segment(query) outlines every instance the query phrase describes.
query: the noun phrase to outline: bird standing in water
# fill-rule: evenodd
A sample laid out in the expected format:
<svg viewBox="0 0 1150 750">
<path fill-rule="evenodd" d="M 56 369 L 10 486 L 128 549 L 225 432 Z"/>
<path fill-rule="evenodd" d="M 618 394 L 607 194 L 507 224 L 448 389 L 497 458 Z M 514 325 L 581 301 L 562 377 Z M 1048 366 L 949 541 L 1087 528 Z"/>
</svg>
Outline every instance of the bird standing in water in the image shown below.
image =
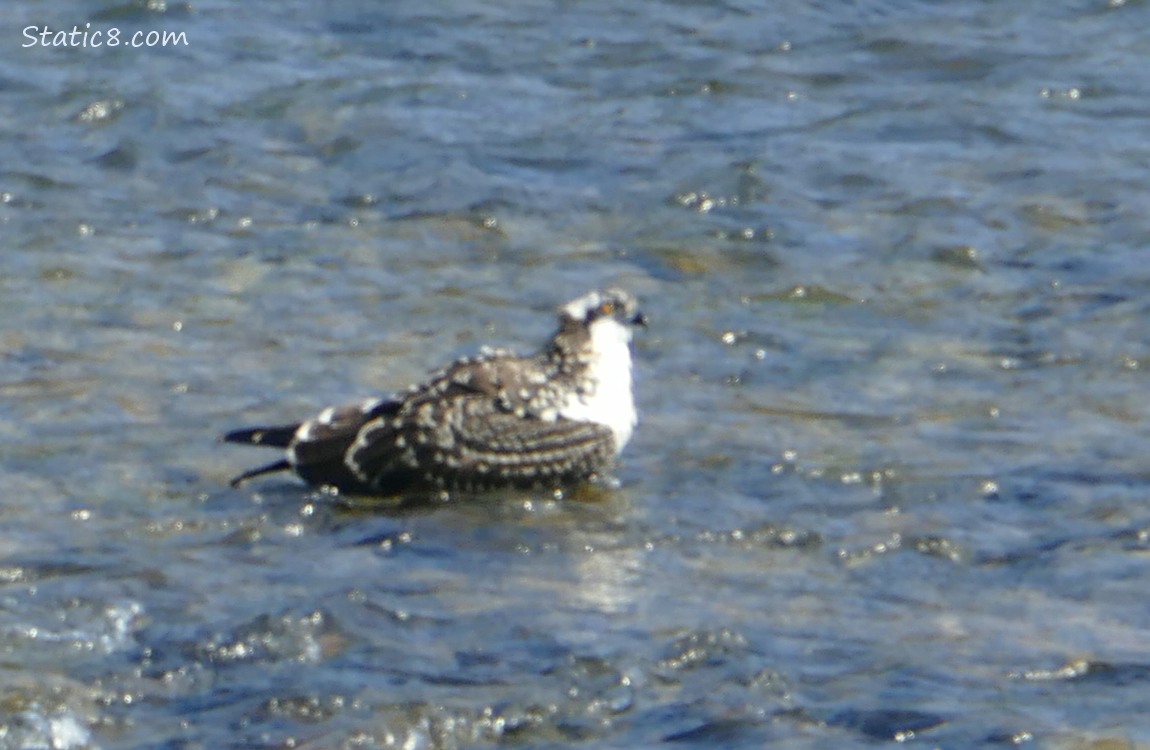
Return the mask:
<svg viewBox="0 0 1150 750">
<path fill-rule="evenodd" d="M 520 357 L 507 350 L 485 349 L 479 356 L 460 359 L 400 395 L 322 410 L 318 416 L 300 423 L 237 430 L 224 435 L 224 441 L 284 449 L 283 459 L 240 474 L 231 481 L 233 486 L 259 475 L 291 470 L 311 485 L 350 494 L 389 495 L 422 490 L 476 490 L 500 487 L 563 487 L 596 478 L 607 471 L 630 439 L 637 420 L 632 389 L 631 339 L 634 327 L 647 325 L 634 297 L 620 288 L 587 293 L 559 308 L 559 328 L 540 353 Z"/>
</svg>

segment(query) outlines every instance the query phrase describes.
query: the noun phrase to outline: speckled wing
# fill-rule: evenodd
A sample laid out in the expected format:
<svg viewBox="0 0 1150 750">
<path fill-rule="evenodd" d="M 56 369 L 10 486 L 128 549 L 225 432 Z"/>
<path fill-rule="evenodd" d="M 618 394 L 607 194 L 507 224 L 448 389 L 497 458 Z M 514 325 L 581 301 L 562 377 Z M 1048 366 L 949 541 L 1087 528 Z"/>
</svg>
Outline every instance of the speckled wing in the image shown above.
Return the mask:
<svg viewBox="0 0 1150 750">
<path fill-rule="evenodd" d="M 428 384 L 409 393 L 396 413 L 365 424 L 347 454 L 347 465 L 358 480 L 378 492 L 411 483 L 439 487 L 475 489 L 501 485 L 524 486 L 565 484 L 583 480 L 607 467 L 613 458 L 615 446 L 612 431 L 601 425 L 558 418 L 543 363 L 498 352 L 479 359 L 461 361 L 434 377 Z"/>
<path fill-rule="evenodd" d="M 363 429 L 347 456 L 347 463 L 358 479 L 373 489 L 386 491 L 391 486 L 417 484 L 438 487 L 473 489 L 504 485 L 517 486 L 558 485 L 584 480 L 608 467 L 614 455 L 614 436 L 609 429 L 597 424 L 560 419 L 545 421 L 532 417 L 522 417 L 501 410 L 493 399 L 474 396 L 457 396 L 429 404 L 419 419 L 410 414 L 374 422 Z"/>
</svg>

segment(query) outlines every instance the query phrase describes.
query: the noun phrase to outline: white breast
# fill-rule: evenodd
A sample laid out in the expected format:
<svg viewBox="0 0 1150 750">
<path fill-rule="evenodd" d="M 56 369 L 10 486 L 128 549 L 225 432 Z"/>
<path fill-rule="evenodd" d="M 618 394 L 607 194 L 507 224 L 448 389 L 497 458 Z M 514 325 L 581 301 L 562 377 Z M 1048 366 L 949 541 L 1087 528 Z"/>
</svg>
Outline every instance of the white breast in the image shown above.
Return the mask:
<svg viewBox="0 0 1150 750">
<path fill-rule="evenodd" d="M 616 452 L 621 452 L 630 439 L 637 421 L 637 415 L 632 392 L 632 364 L 630 350 L 631 330 L 613 319 L 606 318 L 593 322 L 590 328 L 592 357 L 589 365 L 587 386 L 572 394 L 559 412 L 563 417 L 578 421 L 592 422 L 604 425 L 614 432 Z"/>
</svg>

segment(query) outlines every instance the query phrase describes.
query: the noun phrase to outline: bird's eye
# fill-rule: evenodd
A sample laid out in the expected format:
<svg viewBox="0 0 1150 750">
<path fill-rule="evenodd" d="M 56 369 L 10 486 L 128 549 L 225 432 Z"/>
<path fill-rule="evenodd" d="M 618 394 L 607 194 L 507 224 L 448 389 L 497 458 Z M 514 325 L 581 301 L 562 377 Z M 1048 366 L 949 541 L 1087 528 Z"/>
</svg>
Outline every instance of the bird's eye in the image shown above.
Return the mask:
<svg viewBox="0 0 1150 750">
<path fill-rule="evenodd" d="M 614 314 L 615 310 L 615 303 L 608 301 L 601 303 L 599 309 L 599 313 L 604 316 L 609 316 Z"/>
</svg>

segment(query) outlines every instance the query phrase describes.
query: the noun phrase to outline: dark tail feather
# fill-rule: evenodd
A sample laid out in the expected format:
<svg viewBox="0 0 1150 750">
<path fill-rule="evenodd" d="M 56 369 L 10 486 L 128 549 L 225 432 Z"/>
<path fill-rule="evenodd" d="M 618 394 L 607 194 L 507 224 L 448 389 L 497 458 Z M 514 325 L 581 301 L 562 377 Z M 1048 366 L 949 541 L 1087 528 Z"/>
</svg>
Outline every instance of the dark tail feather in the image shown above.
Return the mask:
<svg viewBox="0 0 1150 750">
<path fill-rule="evenodd" d="M 292 424 L 280 426 L 249 428 L 233 431 L 223 435 L 221 439 L 225 442 L 237 443 L 282 448 L 288 447 L 300 424 Z"/>
<path fill-rule="evenodd" d="M 262 475 L 292 469 L 291 464 L 286 460 L 282 460 L 244 472 L 231 479 L 229 483 L 231 487 L 237 487 L 246 480 Z"/>
</svg>

